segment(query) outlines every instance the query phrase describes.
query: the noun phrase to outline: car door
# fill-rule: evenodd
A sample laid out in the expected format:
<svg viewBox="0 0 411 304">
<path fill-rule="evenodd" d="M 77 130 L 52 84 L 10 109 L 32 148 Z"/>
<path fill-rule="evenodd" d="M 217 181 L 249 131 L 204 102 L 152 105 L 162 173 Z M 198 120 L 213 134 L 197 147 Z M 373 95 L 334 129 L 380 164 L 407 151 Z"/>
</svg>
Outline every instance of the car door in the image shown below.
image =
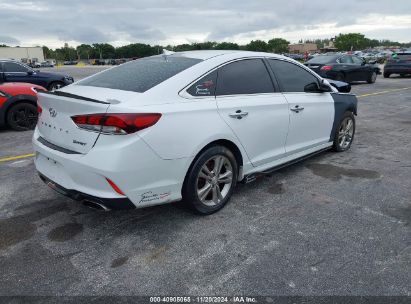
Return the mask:
<svg viewBox="0 0 411 304">
<path fill-rule="evenodd" d="M 29 74 L 31 70 L 24 66 L 15 62 L 4 62 L 3 67 L 4 65 L 4 76 L 7 82 L 22 82 L 35 83 L 32 78 Z"/>
<path fill-rule="evenodd" d="M 226 64 L 218 69 L 218 75 L 216 93 L 216 99 L 219 112 L 222 118 L 232 130 L 245 149 L 250 160 L 254 166 L 259 166 L 271 162 L 284 156 L 285 152 L 285 143 L 288 130 L 289 122 L 288 104 L 284 96 L 279 92 L 275 90 L 271 77 L 264 61 L 260 58 L 254 58 L 252 59 L 243 59 Z"/>
<path fill-rule="evenodd" d="M 351 56 L 353 61 L 353 63 L 355 66 L 354 76 L 354 80 L 359 81 L 366 81 L 371 73 L 371 69 L 369 65 L 367 65 L 363 59 L 357 56 Z"/>
<path fill-rule="evenodd" d="M 338 59 L 338 61 L 340 65 L 341 72 L 345 75 L 344 81 L 348 82 L 353 81 L 355 81 L 357 76 L 356 75 L 356 69 L 357 69 L 352 59 L 352 56 L 346 55 L 344 55 Z"/>
<path fill-rule="evenodd" d="M 287 155 L 298 153 L 305 150 L 319 146 L 330 141 L 330 135 L 333 124 L 335 111 L 333 98 L 329 92 L 307 92 L 307 85 L 319 85 L 319 79 L 309 70 L 295 63 L 284 60 L 276 59 L 269 59 L 268 62 L 279 83 L 282 92 L 288 102 L 290 119 L 290 124 L 285 148 Z"/>
</svg>

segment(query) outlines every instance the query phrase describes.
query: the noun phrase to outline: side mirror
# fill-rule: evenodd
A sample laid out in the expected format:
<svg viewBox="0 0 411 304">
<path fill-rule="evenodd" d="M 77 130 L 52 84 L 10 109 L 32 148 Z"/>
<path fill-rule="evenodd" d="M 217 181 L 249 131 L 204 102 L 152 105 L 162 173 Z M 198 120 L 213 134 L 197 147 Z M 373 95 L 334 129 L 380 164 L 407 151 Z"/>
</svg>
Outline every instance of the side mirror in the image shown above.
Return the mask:
<svg viewBox="0 0 411 304">
<path fill-rule="evenodd" d="M 317 93 L 330 92 L 331 90 L 331 88 L 326 84 L 322 82 L 319 85 L 317 82 L 313 82 L 308 84 L 304 87 L 304 91 L 310 93 Z"/>
<path fill-rule="evenodd" d="M 33 70 L 29 70 L 28 72 L 27 70 L 27 75 L 33 75 L 34 73 L 34 71 Z"/>
<path fill-rule="evenodd" d="M 318 84 L 319 83 L 313 82 L 308 84 L 304 87 L 304 92 L 308 92 L 315 93 L 320 92 L 320 88 Z"/>
</svg>

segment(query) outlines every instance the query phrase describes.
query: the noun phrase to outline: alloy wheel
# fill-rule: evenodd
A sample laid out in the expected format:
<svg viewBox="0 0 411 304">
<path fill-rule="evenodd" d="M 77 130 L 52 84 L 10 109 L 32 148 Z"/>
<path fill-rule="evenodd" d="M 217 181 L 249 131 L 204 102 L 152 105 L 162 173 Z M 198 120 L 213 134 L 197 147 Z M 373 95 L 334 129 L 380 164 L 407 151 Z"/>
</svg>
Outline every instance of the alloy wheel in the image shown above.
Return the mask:
<svg viewBox="0 0 411 304">
<path fill-rule="evenodd" d="M 354 123 L 351 117 L 346 117 L 341 123 L 338 135 L 338 143 L 341 148 L 344 149 L 348 148 L 352 141 L 353 137 L 354 127 Z"/>
<path fill-rule="evenodd" d="M 228 158 L 222 155 L 216 155 L 205 162 L 200 171 L 197 178 L 197 194 L 200 201 L 207 206 L 215 206 L 222 202 L 227 196 L 233 184 L 233 168 Z"/>
<path fill-rule="evenodd" d="M 19 127 L 26 129 L 33 129 L 35 126 L 37 122 L 37 114 L 35 111 L 28 107 L 23 107 L 25 108 L 16 109 L 16 110 L 12 112 L 11 119 L 13 123 Z"/>
</svg>

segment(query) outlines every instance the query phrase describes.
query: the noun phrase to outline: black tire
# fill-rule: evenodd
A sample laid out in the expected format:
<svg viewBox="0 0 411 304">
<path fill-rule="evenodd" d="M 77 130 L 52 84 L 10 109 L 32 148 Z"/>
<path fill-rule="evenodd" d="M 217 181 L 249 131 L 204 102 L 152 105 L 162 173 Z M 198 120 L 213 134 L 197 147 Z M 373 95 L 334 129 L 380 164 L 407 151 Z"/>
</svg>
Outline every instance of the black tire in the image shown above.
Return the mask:
<svg viewBox="0 0 411 304">
<path fill-rule="evenodd" d="M 185 179 L 182 191 L 183 201 L 196 213 L 202 215 L 208 215 L 216 212 L 225 206 L 229 200 L 236 185 L 238 176 L 238 165 L 235 157 L 231 151 L 225 147 L 221 146 L 212 146 L 199 154 L 190 167 Z M 210 174 L 215 174 L 214 170 L 216 165 L 214 158 L 224 160 L 218 175 L 211 179 L 208 174 L 206 179 L 201 177 L 203 174 L 205 165 L 209 170 Z M 218 183 L 218 178 L 230 171 L 232 172 L 230 185 L 224 182 Z M 201 200 L 199 193 L 202 189 L 206 189 L 209 185 L 210 190 L 202 192 L 207 194 Z M 218 188 L 218 192 L 222 198 L 222 200 L 213 190 Z M 214 193 L 217 197 L 217 203 L 214 202 Z M 211 198 L 212 199 L 207 201 L 207 198 Z"/>
<path fill-rule="evenodd" d="M 371 84 L 376 82 L 377 76 L 377 72 L 373 71 L 372 74 L 371 72 L 367 80 L 367 83 Z"/>
<path fill-rule="evenodd" d="M 51 91 L 53 91 L 61 88 L 65 85 L 64 84 L 63 82 L 56 81 L 49 84 L 51 85 L 48 86 L 48 90 Z"/>
<path fill-rule="evenodd" d="M 345 77 L 346 76 L 342 73 L 340 72 L 336 74 L 335 79 L 335 80 L 339 81 L 346 82 Z"/>
<path fill-rule="evenodd" d="M 389 73 L 385 73 L 384 71 L 383 77 L 385 78 L 389 78 L 390 76 L 390 74 Z"/>
<path fill-rule="evenodd" d="M 38 117 L 37 108 L 32 103 L 20 103 L 16 104 L 9 109 L 7 113 L 6 121 L 8 126 L 12 129 L 18 131 L 22 131 L 31 130 L 35 128 L 37 121 Z"/>
<path fill-rule="evenodd" d="M 334 135 L 333 150 L 337 152 L 341 152 L 346 151 L 350 148 L 353 141 L 354 140 L 355 130 L 356 127 L 354 114 L 352 112 L 346 111 L 348 112 L 345 112 L 341 119 L 337 128 Z M 345 125 L 346 120 L 352 121 L 352 132 L 347 132 L 347 130 L 345 130 L 347 126 L 348 125 Z M 343 145 L 343 139 L 341 135 L 341 134 L 345 133 L 346 135 L 344 138 L 350 139 L 349 140 L 348 144 L 346 141 Z"/>
</svg>

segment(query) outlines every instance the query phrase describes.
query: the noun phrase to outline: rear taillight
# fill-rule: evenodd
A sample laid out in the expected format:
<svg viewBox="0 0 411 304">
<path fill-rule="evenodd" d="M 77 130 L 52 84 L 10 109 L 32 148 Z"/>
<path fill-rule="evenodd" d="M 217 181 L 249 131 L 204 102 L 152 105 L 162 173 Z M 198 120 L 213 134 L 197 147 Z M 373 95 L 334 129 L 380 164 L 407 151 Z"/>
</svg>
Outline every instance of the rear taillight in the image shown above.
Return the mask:
<svg viewBox="0 0 411 304">
<path fill-rule="evenodd" d="M 37 105 L 37 112 L 39 116 L 42 112 L 42 107 L 39 105 Z"/>
<path fill-rule="evenodd" d="M 333 67 L 329 65 L 326 65 L 320 68 L 322 69 L 320 70 L 324 71 L 328 71 L 332 70 Z"/>
<path fill-rule="evenodd" d="M 74 122 L 79 128 L 94 131 L 110 134 L 123 135 L 133 133 L 152 126 L 157 123 L 161 116 L 159 113 L 140 113 L 136 114 L 124 113 L 113 113 L 111 114 L 99 114 L 79 115 L 71 117 Z"/>
</svg>

